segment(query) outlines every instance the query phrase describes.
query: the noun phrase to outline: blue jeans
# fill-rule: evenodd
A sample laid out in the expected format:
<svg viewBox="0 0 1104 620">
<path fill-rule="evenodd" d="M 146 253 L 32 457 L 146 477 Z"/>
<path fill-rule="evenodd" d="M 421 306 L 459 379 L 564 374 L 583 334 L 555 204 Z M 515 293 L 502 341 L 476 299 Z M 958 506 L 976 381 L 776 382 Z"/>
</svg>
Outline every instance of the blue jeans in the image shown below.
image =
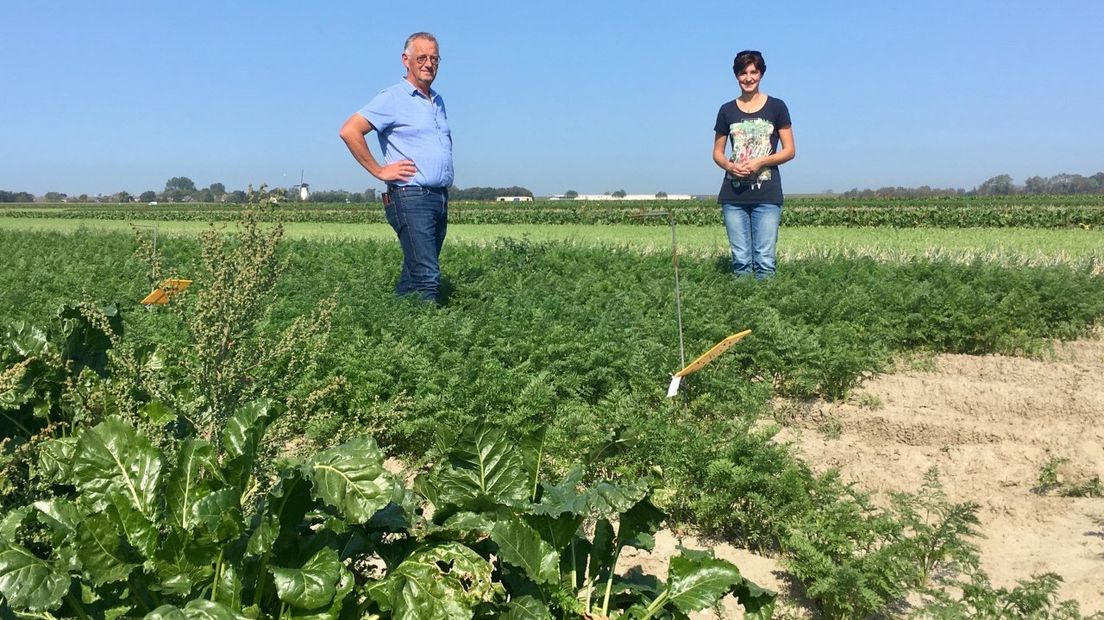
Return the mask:
<svg viewBox="0 0 1104 620">
<path fill-rule="evenodd" d="M 439 257 L 447 230 L 448 189 L 416 186 L 389 186 L 390 202 L 385 208 L 385 217 L 397 234 L 403 254 L 402 268 L 395 290 L 397 296 L 415 294 L 426 300 L 437 301 L 440 283 Z"/>
<path fill-rule="evenodd" d="M 738 275 L 754 275 L 759 279 L 774 277 L 776 270 L 776 247 L 782 207 L 774 204 L 724 204 L 721 208 L 731 251 L 733 272 Z"/>
</svg>

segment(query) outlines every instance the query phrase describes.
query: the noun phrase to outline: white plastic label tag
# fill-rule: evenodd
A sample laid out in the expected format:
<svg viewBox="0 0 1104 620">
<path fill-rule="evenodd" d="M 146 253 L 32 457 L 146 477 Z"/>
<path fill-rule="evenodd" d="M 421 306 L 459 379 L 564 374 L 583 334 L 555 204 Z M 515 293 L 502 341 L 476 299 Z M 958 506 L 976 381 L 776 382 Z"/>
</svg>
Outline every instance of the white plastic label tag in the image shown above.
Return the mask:
<svg viewBox="0 0 1104 620">
<path fill-rule="evenodd" d="M 681 383 L 681 376 L 673 376 L 667 392 L 667 397 L 669 398 L 674 397 L 677 393 Z"/>
</svg>

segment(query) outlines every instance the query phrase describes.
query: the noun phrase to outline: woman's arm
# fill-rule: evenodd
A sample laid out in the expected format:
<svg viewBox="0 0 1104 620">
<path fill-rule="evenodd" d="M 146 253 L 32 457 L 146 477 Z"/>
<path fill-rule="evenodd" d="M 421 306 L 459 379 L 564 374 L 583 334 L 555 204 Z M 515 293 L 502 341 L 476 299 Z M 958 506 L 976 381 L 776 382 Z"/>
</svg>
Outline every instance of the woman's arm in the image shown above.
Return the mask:
<svg viewBox="0 0 1104 620">
<path fill-rule="evenodd" d="M 713 151 L 713 160 L 717 165 L 729 173 L 735 173 L 736 167 L 736 162 L 729 161 L 725 154 L 725 148 L 728 137 L 726 134 L 716 133 Z"/>
</svg>

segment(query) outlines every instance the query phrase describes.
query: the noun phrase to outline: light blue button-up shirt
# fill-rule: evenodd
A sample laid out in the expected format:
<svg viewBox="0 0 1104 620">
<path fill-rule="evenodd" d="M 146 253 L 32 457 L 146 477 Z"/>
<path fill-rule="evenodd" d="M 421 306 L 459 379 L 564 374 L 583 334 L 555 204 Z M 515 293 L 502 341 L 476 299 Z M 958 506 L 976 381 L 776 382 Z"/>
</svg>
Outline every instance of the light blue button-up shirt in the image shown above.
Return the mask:
<svg viewBox="0 0 1104 620">
<path fill-rule="evenodd" d="M 410 82 L 404 79 L 397 84 L 383 90 L 358 112 L 376 129 L 385 165 L 406 159 L 413 160 L 417 170 L 412 180 L 400 184 L 439 188 L 451 187 L 454 177 L 452 155 L 452 140 L 443 99 L 432 88 L 428 99 Z"/>
</svg>

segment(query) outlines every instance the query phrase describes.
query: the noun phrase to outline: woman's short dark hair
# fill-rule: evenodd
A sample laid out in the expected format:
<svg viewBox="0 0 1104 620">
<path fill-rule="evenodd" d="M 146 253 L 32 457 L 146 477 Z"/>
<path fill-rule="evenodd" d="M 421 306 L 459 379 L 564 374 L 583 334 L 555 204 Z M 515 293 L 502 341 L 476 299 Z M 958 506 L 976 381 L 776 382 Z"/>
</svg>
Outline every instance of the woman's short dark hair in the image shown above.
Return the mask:
<svg viewBox="0 0 1104 620">
<path fill-rule="evenodd" d="M 762 55 L 759 51 L 753 50 L 745 50 L 738 53 L 734 59 L 733 68 L 734 74 L 738 75 L 742 71 L 749 65 L 754 65 L 761 73 L 765 73 L 766 69 L 766 65 Z"/>
</svg>

